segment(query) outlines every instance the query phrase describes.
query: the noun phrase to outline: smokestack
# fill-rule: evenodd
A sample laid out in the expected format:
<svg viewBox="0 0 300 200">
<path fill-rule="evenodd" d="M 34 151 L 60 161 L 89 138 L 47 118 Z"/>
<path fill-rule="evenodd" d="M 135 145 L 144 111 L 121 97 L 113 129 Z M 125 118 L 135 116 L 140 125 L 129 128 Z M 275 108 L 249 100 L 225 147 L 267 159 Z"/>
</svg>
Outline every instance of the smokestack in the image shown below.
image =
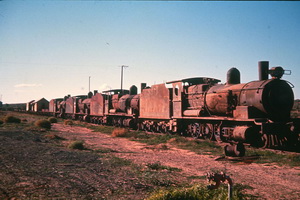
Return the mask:
<svg viewBox="0 0 300 200">
<path fill-rule="evenodd" d="M 142 92 L 144 88 L 145 89 L 147 85 L 146 83 L 141 83 L 141 90 Z"/>
<path fill-rule="evenodd" d="M 267 80 L 268 80 L 269 70 L 269 61 L 262 61 L 258 62 L 259 78 L 260 81 Z"/>
</svg>

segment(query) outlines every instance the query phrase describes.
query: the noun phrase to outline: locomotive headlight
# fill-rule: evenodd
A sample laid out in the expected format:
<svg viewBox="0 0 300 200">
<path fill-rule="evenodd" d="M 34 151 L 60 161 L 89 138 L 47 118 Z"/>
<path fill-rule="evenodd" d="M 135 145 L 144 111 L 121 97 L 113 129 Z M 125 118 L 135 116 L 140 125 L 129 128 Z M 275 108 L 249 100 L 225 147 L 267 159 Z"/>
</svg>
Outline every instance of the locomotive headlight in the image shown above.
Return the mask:
<svg viewBox="0 0 300 200">
<path fill-rule="evenodd" d="M 284 74 L 285 71 L 282 67 L 278 66 L 276 67 L 274 67 L 269 70 L 269 74 L 273 77 L 271 78 L 276 78 L 280 79 Z"/>
</svg>

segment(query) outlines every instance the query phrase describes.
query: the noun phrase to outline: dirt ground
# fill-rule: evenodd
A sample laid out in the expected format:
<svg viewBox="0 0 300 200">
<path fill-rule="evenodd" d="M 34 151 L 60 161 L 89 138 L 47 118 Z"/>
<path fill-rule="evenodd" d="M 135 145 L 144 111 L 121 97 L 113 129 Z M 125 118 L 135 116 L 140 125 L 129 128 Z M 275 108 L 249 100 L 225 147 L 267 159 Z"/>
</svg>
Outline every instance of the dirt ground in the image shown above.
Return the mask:
<svg viewBox="0 0 300 200">
<path fill-rule="evenodd" d="M 231 177 L 235 183 L 245 184 L 251 186 L 253 189 L 246 191 L 250 194 L 257 196 L 261 199 L 300 199 L 300 167 L 277 166 L 277 165 L 249 163 L 241 162 L 217 161 L 215 156 L 207 155 L 199 155 L 190 151 L 179 149 L 171 146 L 170 144 L 167 150 L 158 149 L 148 145 L 132 141 L 125 138 L 118 138 L 92 131 L 86 128 L 65 126 L 60 124 L 55 124 L 52 128 L 58 131 L 59 136 L 70 139 L 82 140 L 91 148 L 96 149 L 100 147 L 104 147 L 114 150 L 114 154 L 118 157 L 129 159 L 136 163 L 141 164 L 159 162 L 163 165 L 182 169 L 182 173 L 189 176 L 204 176 L 206 172 L 215 171 L 223 171 Z"/>
<path fill-rule="evenodd" d="M 211 155 L 199 155 L 190 151 L 179 149 L 167 144 L 168 148 L 161 148 L 132 141 L 125 138 L 113 137 L 81 127 L 58 124 L 53 124 L 52 129 L 56 135 L 67 139 L 57 141 L 43 137 L 39 134 L 31 131 L 13 130 L 15 131 L 0 130 L 0 199 L 142 199 L 148 196 L 152 186 L 149 182 L 150 176 L 140 180 L 136 174 L 148 174 L 139 168 L 136 173 L 132 173 L 126 168 L 126 164 L 118 165 L 119 162 L 125 162 L 115 159 L 113 162 L 102 154 L 92 153 L 100 149 L 108 149 L 108 154 L 118 158 L 124 158 L 142 166 L 151 163 L 159 162 L 163 165 L 181 169 L 183 172 L 158 172 L 161 178 L 155 182 L 163 183 L 165 176 L 171 177 L 181 173 L 183 177 L 194 176 L 204 177 L 206 172 L 217 171 L 223 171 L 233 179 L 234 183 L 252 186 L 246 192 L 256 196 L 260 199 L 300 199 L 300 167 L 279 166 L 271 164 L 262 164 L 239 162 L 234 162 L 223 160 Z M 72 140 L 83 140 L 89 151 L 70 150 L 64 147 Z M 202 178 L 199 182 L 206 182 Z"/>
</svg>

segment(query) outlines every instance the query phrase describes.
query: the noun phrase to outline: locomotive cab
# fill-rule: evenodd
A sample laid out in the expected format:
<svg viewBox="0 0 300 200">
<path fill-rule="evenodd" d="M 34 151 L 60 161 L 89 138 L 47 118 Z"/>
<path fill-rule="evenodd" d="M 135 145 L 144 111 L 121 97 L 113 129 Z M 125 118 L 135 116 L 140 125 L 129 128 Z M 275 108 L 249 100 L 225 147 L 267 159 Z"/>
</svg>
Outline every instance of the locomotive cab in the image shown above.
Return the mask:
<svg viewBox="0 0 300 200">
<path fill-rule="evenodd" d="M 54 117 L 59 111 L 59 106 L 61 101 L 62 103 L 63 99 L 64 98 L 58 98 L 56 99 L 51 99 L 49 103 L 49 112 L 52 113 L 53 113 Z"/>
<path fill-rule="evenodd" d="M 172 99 L 174 116 L 176 117 L 191 116 L 195 117 L 205 115 L 205 95 L 208 89 L 219 82 L 221 81 L 213 78 L 203 77 L 194 77 L 196 78 L 191 78 L 174 81 L 167 82 L 167 84 L 172 84 L 173 88 L 173 97 Z"/>
</svg>

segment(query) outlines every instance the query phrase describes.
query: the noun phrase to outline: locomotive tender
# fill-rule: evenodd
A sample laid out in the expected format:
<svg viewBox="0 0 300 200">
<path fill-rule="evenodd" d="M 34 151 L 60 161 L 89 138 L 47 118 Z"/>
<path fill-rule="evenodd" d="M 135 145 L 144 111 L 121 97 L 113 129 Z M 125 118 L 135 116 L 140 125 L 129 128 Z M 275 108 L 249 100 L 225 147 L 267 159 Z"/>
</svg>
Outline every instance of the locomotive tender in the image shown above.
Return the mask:
<svg viewBox="0 0 300 200">
<path fill-rule="evenodd" d="M 50 101 L 49 111 L 58 116 L 89 121 L 98 124 L 105 124 L 135 128 L 148 131 L 182 133 L 190 135 L 196 138 L 201 137 L 219 141 L 248 143 L 253 145 L 271 148 L 290 145 L 298 140 L 294 125 L 291 119 L 290 115 L 294 100 L 294 95 L 290 83 L 281 79 L 285 71 L 282 67 L 274 67 L 269 69 L 269 61 L 260 61 L 259 66 L 259 80 L 246 83 L 240 83 L 240 72 L 235 68 L 230 69 L 227 74 L 227 83 L 219 84 L 220 80 L 206 77 L 199 77 L 167 82 L 166 84 L 157 84 L 147 88 L 145 83 L 141 83 L 141 93 L 137 95 L 137 87 L 133 86 L 128 90 L 112 90 L 90 93 L 86 96 L 67 96 L 63 99 L 54 99 Z M 267 77 L 271 74 L 271 80 Z"/>
</svg>

